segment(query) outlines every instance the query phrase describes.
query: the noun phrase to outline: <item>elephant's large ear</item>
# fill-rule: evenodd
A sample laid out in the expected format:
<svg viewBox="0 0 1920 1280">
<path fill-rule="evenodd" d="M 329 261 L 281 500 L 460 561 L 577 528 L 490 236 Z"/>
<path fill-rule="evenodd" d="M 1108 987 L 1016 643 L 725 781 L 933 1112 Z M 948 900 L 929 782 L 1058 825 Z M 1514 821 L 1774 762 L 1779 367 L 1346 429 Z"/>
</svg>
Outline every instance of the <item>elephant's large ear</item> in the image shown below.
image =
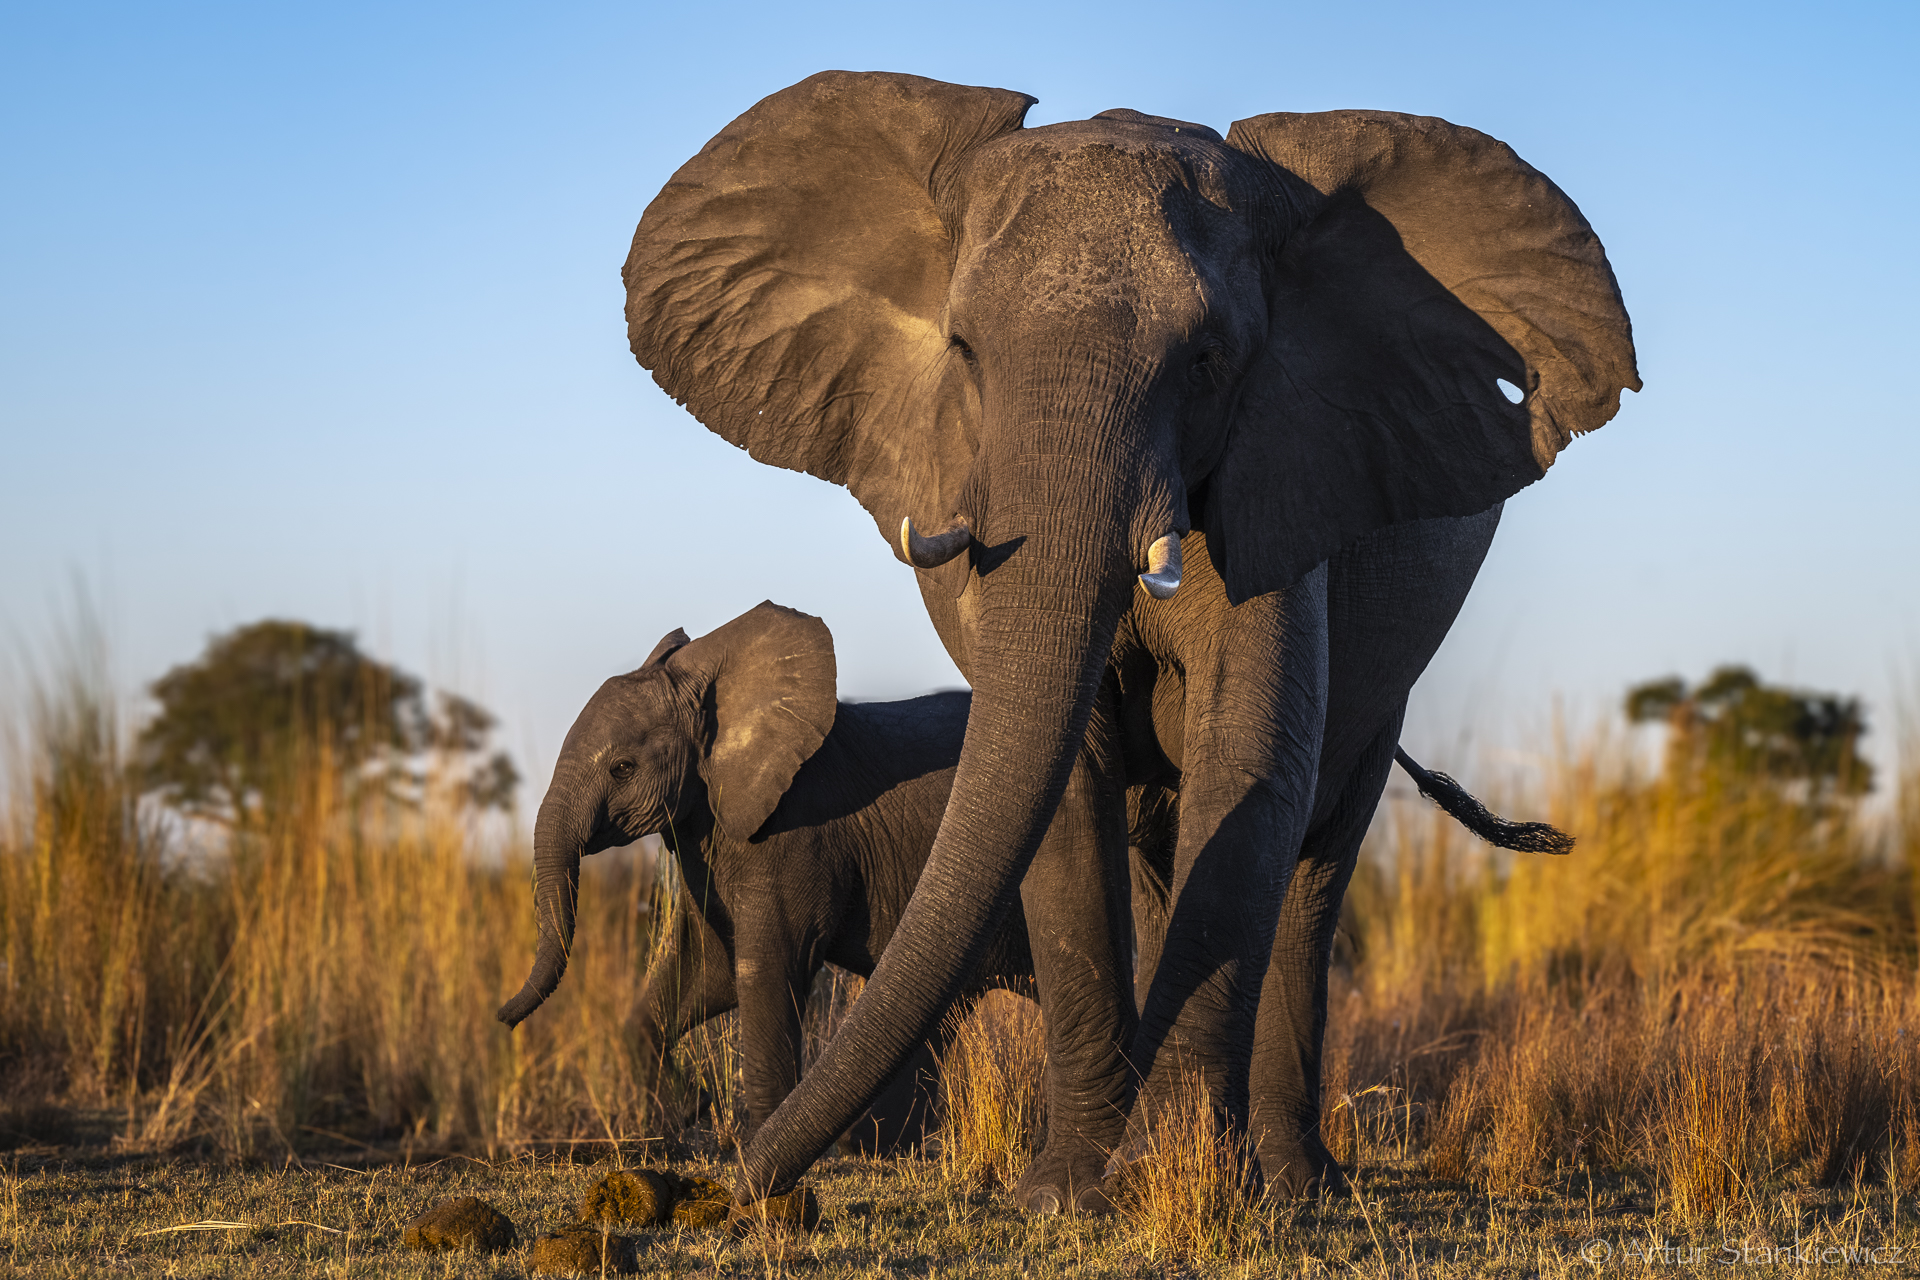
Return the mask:
<svg viewBox="0 0 1920 1280">
<path fill-rule="evenodd" d="M 845 485 L 873 515 L 891 545 L 905 515 L 925 527 L 948 520 L 971 468 L 974 431 L 966 377 L 942 324 L 954 253 L 935 195 L 970 149 L 1019 125 L 1033 97 L 1005 90 L 957 86 L 901 74 L 824 72 L 766 98 L 736 120 L 679 170 L 644 213 L 624 269 L 630 346 L 658 383 L 712 430 L 761 461 Z"/>
<path fill-rule="evenodd" d="M 1541 477 L 1572 436 L 1601 426 L 1617 412 L 1621 388 L 1639 389 L 1629 320 L 1603 247 L 1573 201 L 1502 142 L 1438 119 L 1369 111 L 1264 115 L 1232 125 L 1228 144 L 1270 164 L 1278 193 L 1268 285 L 1270 342 L 1248 369 L 1225 455 L 1211 479 L 1205 518 L 1210 544 L 1234 602 L 1284 586 L 1352 540 L 1384 524 L 1481 512 Z"/>
<path fill-rule="evenodd" d="M 832 726 L 836 709 L 836 665 L 831 635 L 821 619 L 766 601 L 677 652 L 668 665 L 683 676 L 697 672 L 708 688 L 714 734 L 704 762 L 704 773 L 716 818 L 730 837 L 747 840 L 767 821 L 803 763 L 819 748 Z"/>
</svg>

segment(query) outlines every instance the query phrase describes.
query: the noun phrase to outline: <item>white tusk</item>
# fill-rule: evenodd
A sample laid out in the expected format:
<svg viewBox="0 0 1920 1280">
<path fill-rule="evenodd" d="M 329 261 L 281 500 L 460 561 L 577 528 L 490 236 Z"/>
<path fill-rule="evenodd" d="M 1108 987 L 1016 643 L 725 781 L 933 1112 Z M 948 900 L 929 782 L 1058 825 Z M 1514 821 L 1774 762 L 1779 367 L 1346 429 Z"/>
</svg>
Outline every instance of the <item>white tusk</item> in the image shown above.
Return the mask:
<svg viewBox="0 0 1920 1280">
<path fill-rule="evenodd" d="M 1139 581 L 1151 597 L 1157 600 L 1167 600 L 1175 594 L 1181 583 L 1182 569 L 1180 536 L 1168 533 L 1157 539 L 1149 548 L 1147 572 L 1139 575 Z"/>
<path fill-rule="evenodd" d="M 900 549 L 907 562 L 918 569 L 933 569 L 950 561 L 966 550 L 971 541 L 970 529 L 965 518 L 957 516 L 943 532 L 929 536 L 923 536 L 914 529 L 910 517 L 903 518 L 900 534 Z"/>
</svg>

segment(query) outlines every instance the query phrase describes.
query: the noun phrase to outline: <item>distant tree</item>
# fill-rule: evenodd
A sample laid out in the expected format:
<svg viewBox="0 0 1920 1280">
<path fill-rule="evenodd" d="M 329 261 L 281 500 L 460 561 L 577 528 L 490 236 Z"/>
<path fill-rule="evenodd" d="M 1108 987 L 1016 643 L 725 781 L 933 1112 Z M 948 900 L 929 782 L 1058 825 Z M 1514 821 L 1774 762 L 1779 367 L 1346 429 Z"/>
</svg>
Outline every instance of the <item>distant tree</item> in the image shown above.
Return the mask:
<svg viewBox="0 0 1920 1280">
<path fill-rule="evenodd" d="M 1692 689 L 1679 676 L 1636 685 L 1627 695 L 1625 709 L 1631 722 L 1665 722 L 1670 726 L 1669 763 L 1713 768 L 1730 775 L 1806 784 L 1812 799 L 1859 796 L 1872 788 L 1872 768 L 1859 754 L 1858 745 L 1866 727 L 1859 699 L 1765 685 L 1752 670 L 1742 666 L 1717 668 L 1705 683 Z"/>
<path fill-rule="evenodd" d="M 144 788 L 186 813 L 230 823 L 285 810 L 300 786 L 312 784 L 324 761 L 338 785 L 354 799 L 375 793 L 406 803 L 418 803 L 428 782 L 427 763 L 437 756 L 442 768 L 456 771 L 464 802 L 478 808 L 508 808 L 519 777 L 505 752 L 484 753 L 496 719 L 479 705 L 453 694 L 438 693 L 431 708 L 419 679 L 361 654 L 351 633 L 268 619 L 214 638 L 198 661 L 176 667 L 149 687 L 161 710 L 140 734 L 136 754 Z"/>
</svg>

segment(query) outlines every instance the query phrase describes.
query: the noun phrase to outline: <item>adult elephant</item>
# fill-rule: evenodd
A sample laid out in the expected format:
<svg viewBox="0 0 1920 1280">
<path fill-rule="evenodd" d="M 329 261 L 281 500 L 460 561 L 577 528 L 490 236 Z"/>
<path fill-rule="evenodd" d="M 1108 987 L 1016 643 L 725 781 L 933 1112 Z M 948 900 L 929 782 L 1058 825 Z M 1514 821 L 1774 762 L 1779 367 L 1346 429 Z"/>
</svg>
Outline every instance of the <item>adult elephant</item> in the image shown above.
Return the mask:
<svg viewBox="0 0 1920 1280">
<path fill-rule="evenodd" d="M 642 217 L 624 273 L 631 348 L 702 423 L 759 459 L 847 486 L 917 577 L 929 615 L 975 693 L 951 801 L 913 901 L 844 1030 L 744 1153 L 741 1195 L 784 1192 L 874 1095 L 973 969 L 1017 889 L 1026 912 L 1049 1039 L 1049 1138 L 1015 1195 L 1030 1210 L 1100 1207 L 1100 1177 L 1188 1068 L 1200 1072 L 1224 1124 L 1252 1126 L 1265 1176 L 1297 1190 L 1338 1174 L 1316 1132 L 1327 944 L 1361 832 L 1383 786 L 1408 689 L 1453 619 L 1507 496 L 1541 476 L 1572 435 L 1603 425 L 1636 378 L 1628 320 L 1601 245 L 1571 200 L 1499 141 L 1437 119 L 1362 111 L 1256 116 L 1228 133 L 1128 110 L 1026 130 L 1027 95 L 898 75 L 826 72 L 762 100 L 679 170 Z M 1159 960 L 1137 1013 L 1129 997 L 1125 787 L 1174 773 L 1182 794 Z"/>
</svg>

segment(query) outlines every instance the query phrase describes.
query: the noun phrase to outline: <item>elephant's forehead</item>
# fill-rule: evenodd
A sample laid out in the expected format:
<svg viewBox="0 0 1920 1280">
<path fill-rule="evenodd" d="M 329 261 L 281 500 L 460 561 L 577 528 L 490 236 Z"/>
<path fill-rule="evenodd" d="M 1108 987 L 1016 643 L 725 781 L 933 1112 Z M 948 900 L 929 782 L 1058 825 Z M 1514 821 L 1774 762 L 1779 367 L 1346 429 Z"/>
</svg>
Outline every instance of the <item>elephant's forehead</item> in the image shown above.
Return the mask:
<svg viewBox="0 0 1920 1280">
<path fill-rule="evenodd" d="M 1118 121 L 1092 120 L 1014 131 L 983 145 L 969 159 L 961 182 L 970 208 L 1051 193 L 1085 199 L 1127 199 L 1174 206 L 1197 199 L 1226 210 L 1246 207 L 1257 183 L 1239 153 L 1221 143 L 1168 128 Z"/>
<path fill-rule="evenodd" d="M 976 305 L 1012 304 L 1025 313 L 1050 311 L 1085 313 L 1089 307 L 1119 306 L 1138 320 L 1190 325 L 1203 308 L 1207 282 L 1201 265 L 1207 241 L 1241 230 L 1232 209 L 1230 176 L 1205 143 L 1173 145 L 1144 135 L 1168 131 L 1081 121 L 1089 129 L 1028 131 L 990 145 L 969 167 L 964 184 L 959 282 Z"/>
</svg>

